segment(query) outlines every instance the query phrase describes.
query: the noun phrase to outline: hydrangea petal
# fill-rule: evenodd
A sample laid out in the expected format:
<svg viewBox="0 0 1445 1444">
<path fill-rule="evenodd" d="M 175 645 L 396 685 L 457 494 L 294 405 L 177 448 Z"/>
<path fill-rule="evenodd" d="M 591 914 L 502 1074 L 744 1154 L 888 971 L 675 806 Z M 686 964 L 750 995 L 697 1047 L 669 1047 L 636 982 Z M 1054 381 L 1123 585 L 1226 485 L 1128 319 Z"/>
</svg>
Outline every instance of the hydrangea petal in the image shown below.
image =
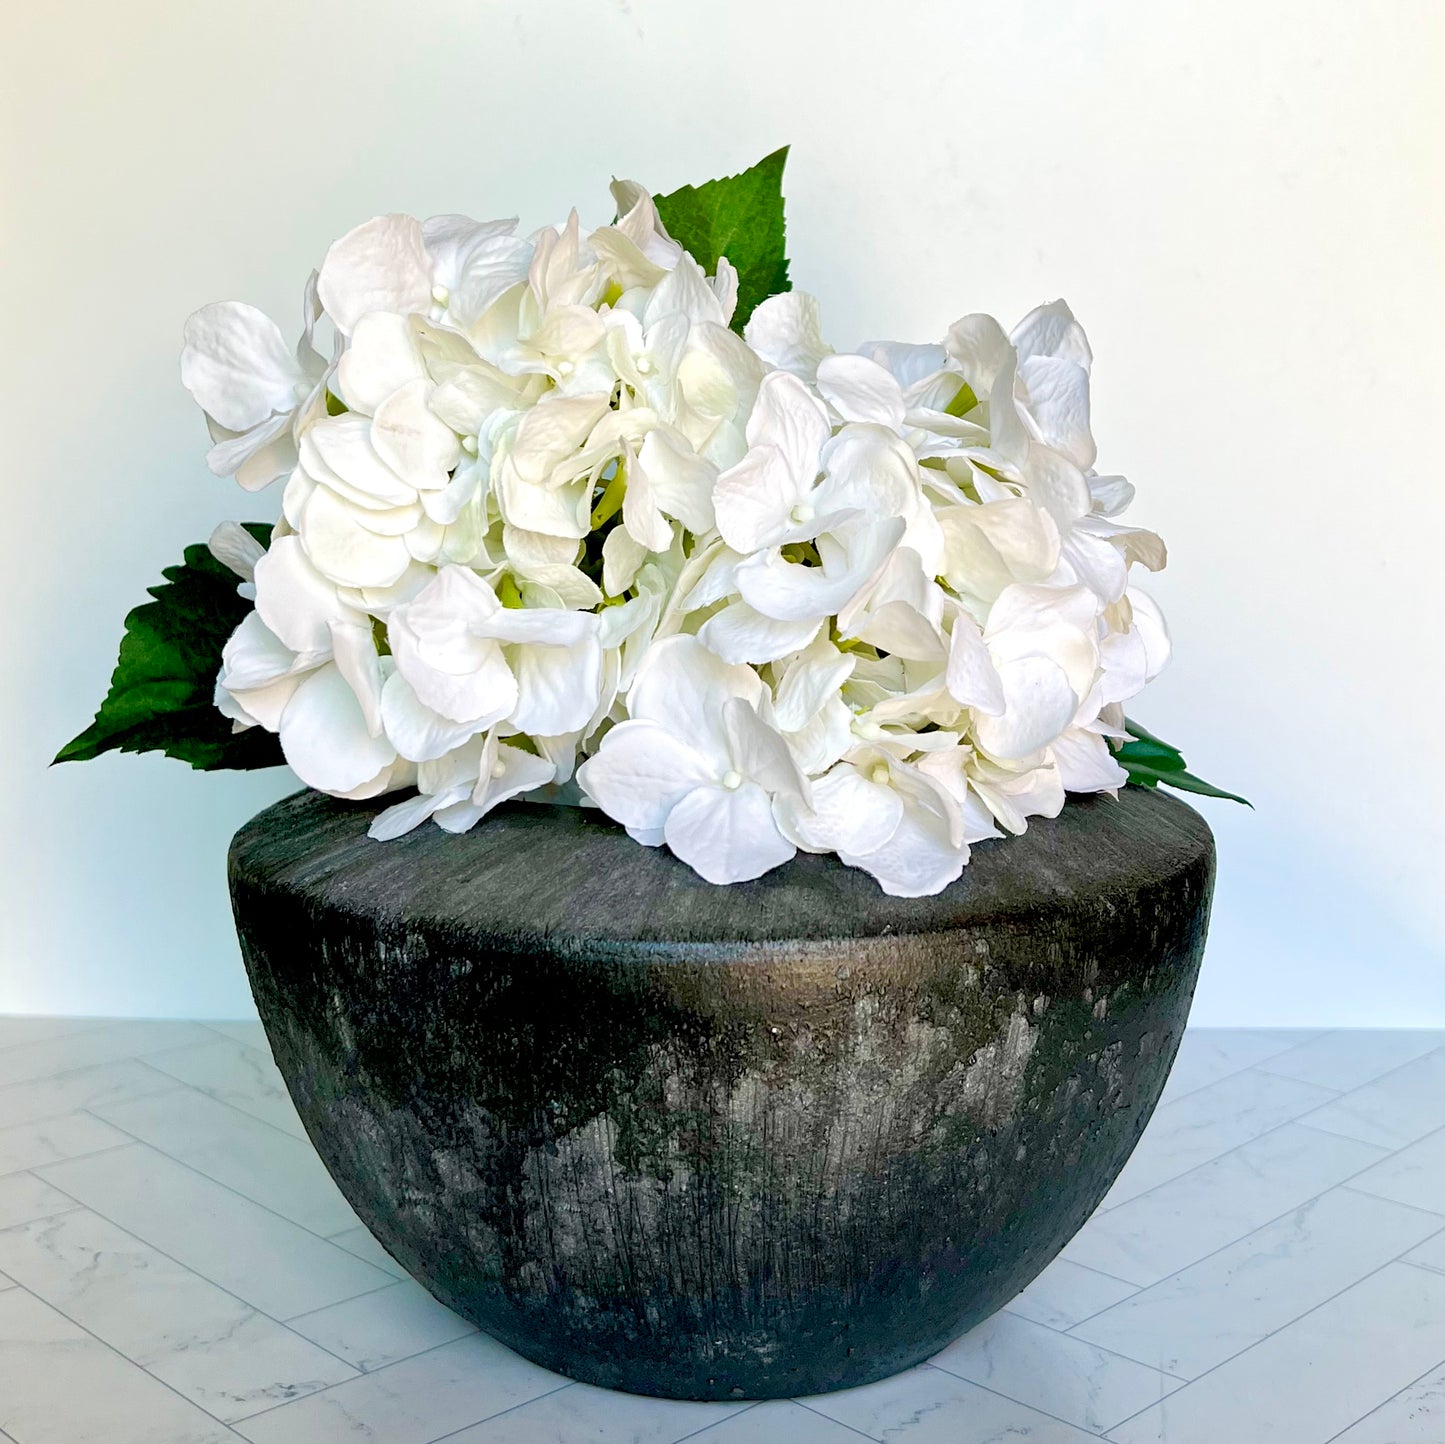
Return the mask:
<svg viewBox="0 0 1445 1444">
<path fill-rule="evenodd" d="M 760 876 L 794 857 L 797 848 L 779 832 L 767 793 L 754 783 L 744 782 L 733 790 L 720 786 L 699 786 L 688 792 L 667 814 L 663 835 L 670 850 L 707 881 L 718 884 L 746 881 Z"/>
</svg>

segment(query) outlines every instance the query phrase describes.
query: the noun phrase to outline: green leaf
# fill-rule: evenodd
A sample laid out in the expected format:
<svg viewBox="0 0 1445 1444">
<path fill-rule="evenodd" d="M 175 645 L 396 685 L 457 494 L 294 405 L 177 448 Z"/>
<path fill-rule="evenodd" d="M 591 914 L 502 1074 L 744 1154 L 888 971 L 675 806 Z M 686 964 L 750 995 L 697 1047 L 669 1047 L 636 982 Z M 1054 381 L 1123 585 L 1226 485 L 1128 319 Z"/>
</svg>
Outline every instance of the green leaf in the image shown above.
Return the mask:
<svg viewBox="0 0 1445 1444">
<path fill-rule="evenodd" d="M 1132 739 L 1115 749 L 1115 759 L 1129 774 L 1129 783 L 1152 788 L 1162 783 L 1178 790 L 1237 802 L 1252 808 L 1253 804 L 1243 797 L 1220 789 L 1187 771 L 1184 759 L 1178 749 L 1160 739 L 1131 719 L 1125 719 L 1125 729 Z"/>
<path fill-rule="evenodd" d="M 253 607 L 236 593 L 237 578 L 201 545 L 185 548 L 183 564 L 163 570 L 164 582 L 148 590 L 154 600 L 129 612 L 110 689 L 91 725 L 62 749 L 54 762 L 85 761 L 111 750 L 134 752 L 160 751 L 200 769 L 256 769 L 284 763 L 277 738 L 258 727 L 235 734 L 231 722 L 214 707 L 213 694 L 225 641 Z M 263 546 L 269 542 L 270 525 L 248 524 L 246 528 Z"/>
<path fill-rule="evenodd" d="M 715 180 L 698 187 L 685 186 L 668 195 L 654 198 L 658 213 L 669 234 L 697 260 L 706 273 L 714 274 L 719 258 L 725 256 L 738 272 L 739 290 L 732 328 L 740 334 L 755 307 L 763 300 L 790 289 L 785 248 L 785 228 L 782 177 L 789 148 L 783 147 L 741 174 Z"/>
</svg>

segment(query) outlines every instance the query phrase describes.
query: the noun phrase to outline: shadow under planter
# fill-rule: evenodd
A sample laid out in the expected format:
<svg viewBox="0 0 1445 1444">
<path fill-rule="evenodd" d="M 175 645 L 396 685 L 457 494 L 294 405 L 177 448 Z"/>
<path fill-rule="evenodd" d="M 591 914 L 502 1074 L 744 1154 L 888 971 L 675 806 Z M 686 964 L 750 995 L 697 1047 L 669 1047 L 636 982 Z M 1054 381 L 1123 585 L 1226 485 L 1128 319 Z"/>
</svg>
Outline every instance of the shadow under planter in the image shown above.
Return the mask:
<svg viewBox="0 0 1445 1444">
<path fill-rule="evenodd" d="M 262 812 L 237 834 L 230 855 L 231 892 L 244 959 L 275 1056 L 312 1140 L 343 1192 L 390 1254 L 440 1299 L 530 1359 L 578 1379 L 642 1393 L 698 1399 L 767 1398 L 862 1385 L 924 1359 L 1008 1301 L 1061 1250 L 1114 1181 L 1156 1103 L 1184 1027 L 1203 950 L 1214 871 L 1213 839 L 1201 817 L 1173 798 L 1130 786 L 1118 798 L 1072 798 L 1058 820 L 1033 820 L 1025 837 L 977 846 L 962 879 L 936 898 L 896 899 L 835 859 L 804 855 L 753 883 L 712 888 L 664 851 L 642 848 L 597 813 L 514 803 L 459 838 L 429 826 L 384 845 L 364 835 L 381 804 L 350 804 L 302 793 Z"/>
</svg>

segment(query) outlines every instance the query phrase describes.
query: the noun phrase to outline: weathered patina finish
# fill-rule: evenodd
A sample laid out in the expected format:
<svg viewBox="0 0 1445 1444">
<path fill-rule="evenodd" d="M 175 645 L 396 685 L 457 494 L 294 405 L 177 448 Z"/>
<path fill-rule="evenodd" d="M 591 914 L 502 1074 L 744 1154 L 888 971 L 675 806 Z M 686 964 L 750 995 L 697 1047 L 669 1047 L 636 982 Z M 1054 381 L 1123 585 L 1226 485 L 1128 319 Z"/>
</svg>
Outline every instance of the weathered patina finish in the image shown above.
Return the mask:
<svg viewBox="0 0 1445 1444">
<path fill-rule="evenodd" d="M 1114 1180 L 1155 1105 L 1184 1026 L 1204 944 L 1214 867 L 1212 838 L 1200 816 L 1174 799 L 1130 786 L 1118 798 L 1072 799 L 1057 821 L 1035 820 L 1025 837 L 978 846 L 962 879 L 937 898 L 896 900 L 832 858 L 804 856 L 751 884 L 712 888 L 662 850 L 643 849 L 595 813 L 513 804 L 461 838 L 428 826 L 387 845 L 364 836 L 376 806 L 301 794 L 264 811 L 238 834 L 230 855 L 231 888 L 242 950 L 276 1058 L 315 1145 L 349 1200 L 394 1257 L 439 1298 L 529 1358 L 582 1380 L 647 1393 L 714 1400 L 782 1396 L 861 1384 L 918 1362 L 1007 1302 L 1061 1250 Z"/>
</svg>

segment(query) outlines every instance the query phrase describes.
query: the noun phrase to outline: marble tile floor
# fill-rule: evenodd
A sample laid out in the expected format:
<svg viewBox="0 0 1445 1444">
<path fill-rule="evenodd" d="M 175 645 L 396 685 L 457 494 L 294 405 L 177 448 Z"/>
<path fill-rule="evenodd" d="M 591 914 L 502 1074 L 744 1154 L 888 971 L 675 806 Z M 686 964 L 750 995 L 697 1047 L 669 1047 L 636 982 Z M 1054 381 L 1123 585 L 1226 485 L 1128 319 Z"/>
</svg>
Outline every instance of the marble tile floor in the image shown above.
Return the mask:
<svg viewBox="0 0 1445 1444">
<path fill-rule="evenodd" d="M 1089 1444 L 1445 1444 L 1445 1032 L 1190 1031 L 1157 1114 L 1121 1178 L 1065 1253 L 1005 1309 L 920 1368 L 865 1388 L 791 1402 L 715 1405 L 641 1399 L 579 1385 L 527 1363 L 429 1298 L 375 1244 L 327 1177 L 301 1130 L 257 1024 L 0 1017 L 0 1444 L 328 1444 L 351 1441 L 397 1444 L 709 1444 Z"/>
</svg>

